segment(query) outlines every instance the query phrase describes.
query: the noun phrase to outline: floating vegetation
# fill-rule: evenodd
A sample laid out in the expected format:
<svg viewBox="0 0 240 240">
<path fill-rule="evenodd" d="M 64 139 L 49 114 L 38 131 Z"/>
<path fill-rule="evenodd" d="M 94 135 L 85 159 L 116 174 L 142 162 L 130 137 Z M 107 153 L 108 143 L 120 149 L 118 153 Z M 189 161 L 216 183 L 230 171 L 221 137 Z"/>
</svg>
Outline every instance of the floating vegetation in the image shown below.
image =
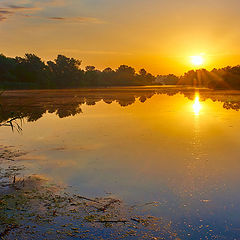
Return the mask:
<svg viewBox="0 0 240 240">
<path fill-rule="evenodd" d="M 37 236 L 40 238 L 47 237 L 47 239 L 53 239 L 57 237 L 61 239 L 72 237 L 73 238 L 83 238 L 92 239 L 96 237 L 100 237 L 106 235 L 106 239 L 117 239 L 124 238 L 128 236 L 142 236 L 144 231 L 147 237 L 142 237 L 142 239 L 162 239 L 158 236 L 168 236 L 168 239 L 175 239 L 176 235 L 171 229 L 171 222 L 166 222 L 159 218 L 134 216 L 133 214 L 122 201 L 110 197 L 90 199 L 77 195 L 71 195 L 65 192 L 59 191 L 58 186 L 50 185 L 46 181 L 37 176 L 31 176 L 22 181 L 18 181 L 12 186 L 13 190 L 10 193 L 2 195 L 0 199 L 0 211 L 1 231 L 0 236 L 6 239 L 10 239 L 15 236 L 21 236 L 25 239 L 31 239 Z"/>
<path fill-rule="evenodd" d="M 133 239 L 176 239 L 177 234 L 173 231 L 171 222 L 162 219 L 149 216 L 144 217 L 136 215 L 131 207 L 128 207 L 122 200 L 111 197 L 106 197 L 90 198 L 83 196 L 67 193 L 64 189 L 59 186 L 52 184 L 42 176 L 34 175 L 22 178 L 21 173 L 23 167 L 14 165 L 12 162 L 14 156 L 21 155 L 9 150 L 1 155 L 2 162 L 5 156 L 6 161 L 13 164 L 5 168 L 1 167 L 0 182 L 0 239 L 35 239 Z"/>
</svg>

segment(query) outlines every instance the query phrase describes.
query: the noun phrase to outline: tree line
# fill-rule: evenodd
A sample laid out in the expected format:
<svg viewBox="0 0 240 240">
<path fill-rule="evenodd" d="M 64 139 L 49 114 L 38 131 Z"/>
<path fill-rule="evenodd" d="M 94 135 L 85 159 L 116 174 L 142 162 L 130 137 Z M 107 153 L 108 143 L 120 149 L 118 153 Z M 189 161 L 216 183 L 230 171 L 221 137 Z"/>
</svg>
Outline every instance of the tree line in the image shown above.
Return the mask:
<svg viewBox="0 0 240 240">
<path fill-rule="evenodd" d="M 58 55 L 55 60 L 45 62 L 39 57 L 34 54 L 26 54 L 22 57 L 9 58 L 0 53 L 0 89 L 58 89 L 71 88 L 90 87 L 123 86 L 165 85 L 184 85 L 198 87 L 205 87 L 213 89 L 240 89 L 240 66 L 220 68 L 209 71 L 205 69 L 193 70 L 189 71 L 182 76 L 178 77 L 172 74 L 155 76 L 143 69 L 138 72 L 133 68 L 126 65 L 122 65 L 115 70 L 109 67 L 101 71 L 92 66 L 88 66 L 84 69 L 81 69 L 81 61 L 73 58 L 69 58 L 63 55 Z"/>
<path fill-rule="evenodd" d="M 41 58 L 33 54 L 27 54 L 23 57 L 17 57 L 13 58 L 7 57 L 2 54 L 0 56 L 0 87 L 3 89 L 39 89 L 69 88 L 107 86 L 120 86 L 143 85 L 153 85 L 156 78 L 144 69 L 142 69 L 137 73 L 134 68 L 126 65 L 122 65 L 115 70 L 108 67 L 102 71 L 98 70 L 93 66 L 87 66 L 84 70 L 80 68 L 81 61 L 73 58 L 69 58 L 63 55 L 58 55 L 54 61 L 49 61 L 45 63 Z"/>
<path fill-rule="evenodd" d="M 214 68 L 212 71 L 208 71 L 205 69 L 193 70 L 189 71 L 179 78 L 178 84 L 181 85 L 185 85 L 197 87 L 206 87 L 212 89 L 240 89 L 240 65 L 232 67 L 230 67 L 230 66 L 218 69 Z"/>
</svg>

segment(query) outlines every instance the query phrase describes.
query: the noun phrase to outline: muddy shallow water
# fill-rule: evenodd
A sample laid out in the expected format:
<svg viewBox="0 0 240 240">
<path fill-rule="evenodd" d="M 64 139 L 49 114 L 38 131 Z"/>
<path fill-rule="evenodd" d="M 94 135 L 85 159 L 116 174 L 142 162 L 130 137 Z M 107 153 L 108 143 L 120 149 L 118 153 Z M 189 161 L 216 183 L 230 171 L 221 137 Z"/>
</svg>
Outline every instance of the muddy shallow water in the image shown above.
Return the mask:
<svg viewBox="0 0 240 240">
<path fill-rule="evenodd" d="M 240 227 L 239 223 L 240 207 L 240 193 L 238 185 L 240 178 L 239 172 L 240 140 L 239 136 L 240 126 L 240 91 L 213 91 L 206 89 L 200 89 L 165 87 L 139 87 L 137 88 L 122 88 L 46 91 L 15 91 L 5 92 L 1 98 L 1 112 L 0 119 L 2 124 L 12 118 L 21 118 L 21 121 L 17 119 L 15 124 L 19 124 L 22 130 L 19 132 L 6 126 L 0 127 L 0 138 L 2 146 L 13 146 L 13 148 L 26 153 L 16 158 L 17 164 L 25 167 L 18 178 L 34 174 L 63 187 L 71 194 L 78 194 L 92 198 L 104 196 L 120 200 L 129 206 L 145 206 L 137 209 L 140 216 L 150 216 L 160 218 L 167 222 L 171 222 L 171 230 L 173 239 L 240 239 Z M 129 236 L 125 239 L 135 239 Z"/>
</svg>

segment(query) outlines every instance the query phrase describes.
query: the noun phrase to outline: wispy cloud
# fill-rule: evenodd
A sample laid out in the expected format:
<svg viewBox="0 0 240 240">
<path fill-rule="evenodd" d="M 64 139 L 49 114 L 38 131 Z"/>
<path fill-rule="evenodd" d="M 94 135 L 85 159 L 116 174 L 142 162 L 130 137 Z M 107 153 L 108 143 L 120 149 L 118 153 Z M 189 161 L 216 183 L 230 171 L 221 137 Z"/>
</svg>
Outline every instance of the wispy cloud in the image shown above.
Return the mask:
<svg viewBox="0 0 240 240">
<path fill-rule="evenodd" d="M 2 7 L 0 7 L 0 22 L 6 20 L 11 16 L 21 13 L 34 12 L 38 10 L 39 10 L 39 8 L 33 7 L 23 6 L 13 5 L 9 4 L 11 5 L 6 5 Z"/>
<path fill-rule="evenodd" d="M 65 6 L 67 4 L 67 0 L 6 0 L 4 1 L 3 1 L 2 5 L 9 6 L 14 6 L 22 8 L 23 7 L 28 6 L 28 7 L 30 6 L 39 8 L 51 6 Z"/>
<path fill-rule="evenodd" d="M 0 8 L 0 22 L 6 20 L 9 16 L 13 14 L 13 12 L 5 9 Z"/>
<path fill-rule="evenodd" d="M 7 14 L 5 15 L 10 14 L 14 13 L 8 10 L 0 10 L 0 14 L 4 14 L 2 15 Z"/>
<path fill-rule="evenodd" d="M 60 17 L 50 17 L 47 19 L 54 20 L 66 20 L 66 18 Z"/>
<path fill-rule="evenodd" d="M 63 22 L 80 23 L 85 24 L 83 23 L 87 23 L 98 24 L 103 23 L 103 21 L 97 18 L 91 17 L 85 17 L 79 16 L 73 17 L 57 16 L 53 16 L 47 17 L 42 14 L 47 7 L 62 7 L 66 5 L 66 0 L 19 0 L 17 4 L 13 4 L 17 1 L 15 0 L 10 1 L 10 3 L 5 3 L 7 2 L 0 3 L 0 22 L 3 21 L 7 20 L 9 17 L 17 15 L 17 16 L 31 18 L 36 18 L 44 20 Z"/>
<path fill-rule="evenodd" d="M 94 23 L 99 24 L 104 22 L 99 19 L 90 17 L 50 17 L 48 18 L 49 20 L 58 21 L 75 22 L 82 23 Z"/>
<path fill-rule="evenodd" d="M 32 7 L 28 7 L 15 5 L 7 5 L 7 8 L 12 10 L 19 11 L 24 11 L 29 10 L 27 11 L 32 10 L 38 10 L 39 8 Z"/>
</svg>

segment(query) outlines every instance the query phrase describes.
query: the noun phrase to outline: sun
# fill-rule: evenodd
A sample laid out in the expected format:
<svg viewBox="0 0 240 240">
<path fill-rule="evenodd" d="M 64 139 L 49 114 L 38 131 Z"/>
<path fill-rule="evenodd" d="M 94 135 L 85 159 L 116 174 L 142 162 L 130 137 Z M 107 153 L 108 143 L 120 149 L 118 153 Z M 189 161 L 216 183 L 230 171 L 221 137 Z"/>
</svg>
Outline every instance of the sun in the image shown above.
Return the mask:
<svg viewBox="0 0 240 240">
<path fill-rule="evenodd" d="M 204 63 L 204 57 L 200 55 L 198 56 L 191 56 L 191 63 L 196 67 L 202 66 Z"/>
</svg>

